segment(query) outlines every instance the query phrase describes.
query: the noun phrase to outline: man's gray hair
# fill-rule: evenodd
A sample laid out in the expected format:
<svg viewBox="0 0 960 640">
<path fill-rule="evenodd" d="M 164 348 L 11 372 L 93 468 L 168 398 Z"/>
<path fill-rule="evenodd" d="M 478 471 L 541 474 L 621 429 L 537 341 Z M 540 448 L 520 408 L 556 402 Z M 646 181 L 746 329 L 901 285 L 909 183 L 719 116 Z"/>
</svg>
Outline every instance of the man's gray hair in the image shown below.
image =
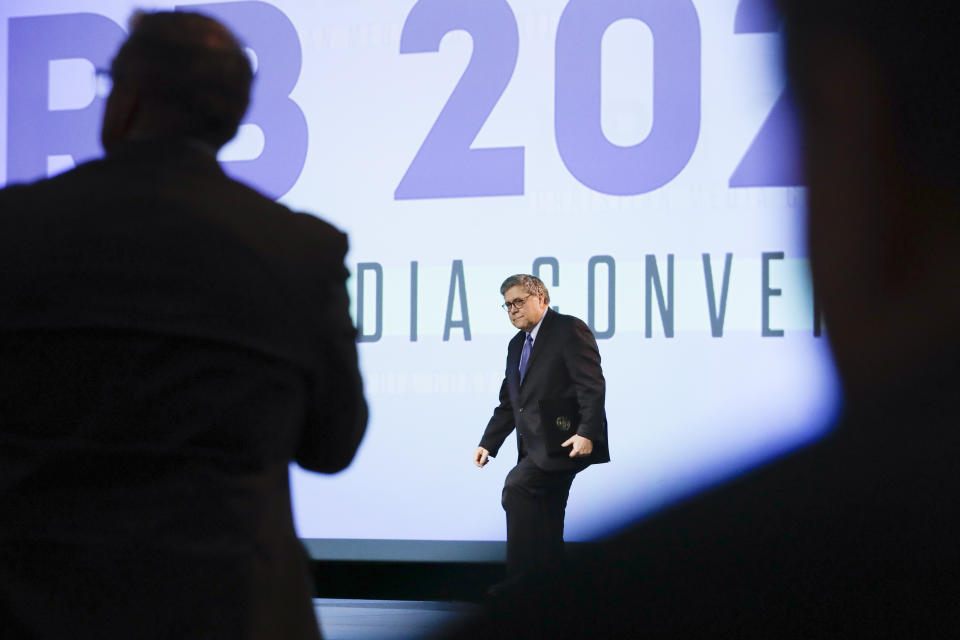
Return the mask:
<svg viewBox="0 0 960 640">
<path fill-rule="evenodd" d="M 509 276 L 501 285 L 500 290 L 501 296 L 512 287 L 519 286 L 528 293 L 537 296 L 542 295 L 545 303 L 549 305 L 550 299 L 549 292 L 544 284 L 538 277 L 527 274 L 517 274 Z"/>
</svg>

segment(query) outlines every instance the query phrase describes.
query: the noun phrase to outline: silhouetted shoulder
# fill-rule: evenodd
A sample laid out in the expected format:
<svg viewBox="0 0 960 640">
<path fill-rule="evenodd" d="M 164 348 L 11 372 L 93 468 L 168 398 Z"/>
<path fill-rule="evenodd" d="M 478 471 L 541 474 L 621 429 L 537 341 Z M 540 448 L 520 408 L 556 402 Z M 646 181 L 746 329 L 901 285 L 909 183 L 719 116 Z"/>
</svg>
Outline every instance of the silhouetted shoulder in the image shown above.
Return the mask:
<svg viewBox="0 0 960 640">
<path fill-rule="evenodd" d="M 336 227 L 322 219 L 309 213 L 291 211 L 292 224 L 298 229 L 329 244 L 332 250 L 339 252 L 342 260 L 348 249 L 348 242 L 347 235 Z"/>
<path fill-rule="evenodd" d="M 32 182 L 26 182 L 9 184 L 0 190 L 0 201 L 3 205 L 4 214 L 14 210 L 7 207 L 31 202 L 39 198 L 50 198 L 62 194 L 66 195 L 91 190 L 92 184 L 96 184 L 96 179 L 91 184 L 91 178 L 95 177 L 104 163 L 103 158 L 82 164 L 70 170 L 52 177 L 39 179 Z"/>
</svg>

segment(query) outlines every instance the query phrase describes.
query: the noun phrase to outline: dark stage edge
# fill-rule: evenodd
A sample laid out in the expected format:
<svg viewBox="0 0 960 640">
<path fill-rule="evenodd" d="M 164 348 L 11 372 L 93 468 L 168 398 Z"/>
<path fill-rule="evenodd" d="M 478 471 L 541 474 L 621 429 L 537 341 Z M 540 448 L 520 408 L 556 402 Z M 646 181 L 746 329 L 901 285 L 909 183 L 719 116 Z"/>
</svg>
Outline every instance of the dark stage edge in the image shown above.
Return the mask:
<svg viewBox="0 0 960 640">
<path fill-rule="evenodd" d="M 480 607 L 475 604 L 450 602 L 342 599 L 314 599 L 314 606 L 325 640 L 417 640 L 425 638 L 478 612 Z"/>
<path fill-rule="evenodd" d="M 394 601 L 478 603 L 483 600 L 487 588 L 505 579 L 505 567 L 503 563 L 450 562 L 407 562 L 315 561 L 311 562 L 317 598 L 358 601 Z"/>
</svg>

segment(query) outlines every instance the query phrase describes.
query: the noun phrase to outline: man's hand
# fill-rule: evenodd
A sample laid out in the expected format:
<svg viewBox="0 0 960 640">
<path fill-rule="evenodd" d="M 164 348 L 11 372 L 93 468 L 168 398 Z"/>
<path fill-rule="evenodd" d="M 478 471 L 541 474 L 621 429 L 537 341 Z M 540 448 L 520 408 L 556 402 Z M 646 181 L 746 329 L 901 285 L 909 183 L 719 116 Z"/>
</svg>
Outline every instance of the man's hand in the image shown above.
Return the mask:
<svg viewBox="0 0 960 640">
<path fill-rule="evenodd" d="M 572 445 L 569 457 L 572 458 L 590 455 L 593 449 L 592 441 L 585 437 L 578 435 L 574 435 L 564 442 L 560 445 L 564 447 Z"/>
<path fill-rule="evenodd" d="M 475 452 L 474 457 L 474 461 L 476 465 L 481 468 L 487 464 L 489 455 L 489 451 L 482 447 L 478 446 Z"/>
</svg>

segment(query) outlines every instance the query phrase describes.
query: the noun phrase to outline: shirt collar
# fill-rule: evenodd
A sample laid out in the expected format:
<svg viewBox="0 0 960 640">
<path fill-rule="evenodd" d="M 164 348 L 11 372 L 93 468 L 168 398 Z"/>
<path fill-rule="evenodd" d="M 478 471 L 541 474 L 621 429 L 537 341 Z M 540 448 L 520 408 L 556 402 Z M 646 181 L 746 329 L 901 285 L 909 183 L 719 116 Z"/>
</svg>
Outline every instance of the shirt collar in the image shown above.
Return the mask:
<svg viewBox="0 0 960 640">
<path fill-rule="evenodd" d="M 550 311 L 549 307 L 544 313 L 541 318 L 532 330 L 527 334 L 531 336 L 532 342 L 536 341 L 539 330 L 545 318 Z"/>
</svg>

